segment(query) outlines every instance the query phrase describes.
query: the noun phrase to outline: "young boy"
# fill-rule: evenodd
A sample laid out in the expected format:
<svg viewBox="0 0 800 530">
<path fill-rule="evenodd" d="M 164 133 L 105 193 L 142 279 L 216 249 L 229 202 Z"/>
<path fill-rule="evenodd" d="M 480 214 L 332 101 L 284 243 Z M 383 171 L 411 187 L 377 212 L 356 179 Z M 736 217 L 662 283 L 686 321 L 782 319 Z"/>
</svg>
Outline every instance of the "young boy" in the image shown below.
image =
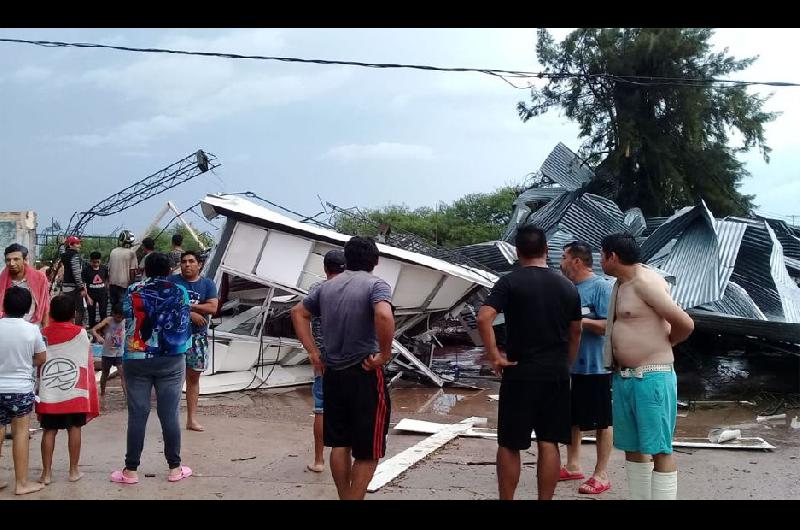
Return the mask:
<svg viewBox="0 0 800 530">
<path fill-rule="evenodd" d="M 125 319 L 122 304 L 118 303 L 112 307 L 112 316 L 104 319 L 99 323 L 93 327 L 91 331 L 96 341 L 103 345 L 102 358 L 102 370 L 100 384 L 100 397 L 104 396 L 109 373 L 112 366 L 116 366 L 119 374 L 124 395 L 127 397 L 125 385 L 122 360 L 123 350 L 123 343 L 125 335 Z"/>
<path fill-rule="evenodd" d="M 99 405 L 93 367 L 93 357 L 88 336 L 83 328 L 74 324 L 75 310 L 73 299 L 60 294 L 51 300 L 50 313 L 50 324 L 41 331 L 48 342 L 49 357 L 40 370 L 39 401 L 36 406 L 40 424 L 44 430 L 41 446 L 43 469 L 40 482 L 45 485 L 51 483 L 53 454 L 58 430 L 66 428 L 68 436 L 69 466 L 69 482 L 79 481 L 82 476 L 78 466 L 81 446 L 81 428 L 91 419 L 99 415 Z"/>
<path fill-rule="evenodd" d="M 30 308 L 32 301 L 30 292 L 25 288 L 14 286 L 6 289 L 2 304 L 5 317 L 0 320 L 0 435 L 0 449 L 5 433 L 5 426 L 11 424 L 13 436 L 13 459 L 16 483 L 15 494 L 20 495 L 36 492 L 43 488 L 43 484 L 28 482 L 29 431 L 30 415 L 34 405 L 34 366 L 41 366 L 46 361 L 46 351 L 45 344 L 38 326 L 27 322 L 23 318 Z M 0 483 L 0 489 L 6 487 L 7 483 Z"/>
<path fill-rule="evenodd" d="M 90 259 L 89 264 L 85 266 L 82 272 L 83 280 L 87 288 L 89 297 L 88 318 L 88 324 L 90 329 L 94 327 L 97 322 L 105 319 L 108 314 L 109 284 L 109 274 L 108 267 L 101 264 L 101 252 L 94 251 L 90 255 Z"/>
</svg>

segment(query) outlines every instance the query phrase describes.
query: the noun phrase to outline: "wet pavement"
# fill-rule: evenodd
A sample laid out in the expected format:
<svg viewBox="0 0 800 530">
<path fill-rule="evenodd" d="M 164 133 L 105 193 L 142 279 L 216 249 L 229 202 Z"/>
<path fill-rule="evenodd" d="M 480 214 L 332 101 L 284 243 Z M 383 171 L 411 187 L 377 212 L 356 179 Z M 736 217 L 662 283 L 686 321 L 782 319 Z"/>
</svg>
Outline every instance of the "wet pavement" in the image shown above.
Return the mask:
<svg viewBox="0 0 800 530">
<path fill-rule="evenodd" d="M 109 471 L 121 467 L 125 449 L 126 408 L 117 380 L 113 380 L 103 404 L 103 416 L 89 423 L 83 431 L 82 468 L 86 475 L 79 483 L 67 483 L 66 437 L 62 434 L 57 438 L 54 483 L 27 499 L 336 499 L 336 492 L 329 470 L 319 475 L 304 469 L 312 454 L 312 399 L 310 386 L 200 397 L 200 419 L 207 429 L 205 433 L 183 432 L 183 462 L 195 470 L 195 476 L 175 484 L 167 483 L 161 436 L 155 412 L 150 417 L 142 462 L 140 485 L 126 486 L 109 483 Z M 791 428 L 791 420 L 800 410 L 788 410 L 786 419 L 763 423 L 755 422 L 759 407 L 732 404 L 710 405 L 699 403 L 680 411 L 676 437 L 706 437 L 710 429 L 724 427 L 740 429 L 743 436 L 761 436 L 778 448 L 773 451 L 755 451 L 704 449 L 680 449 L 675 452 L 679 467 L 679 499 L 800 499 L 800 429 Z M 458 438 L 426 458 L 378 491 L 367 499 L 496 499 L 495 442 L 490 440 Z M 401 379 L 392 389 L 392 426 L 405 417 L 451 424 L 470 416 L 487 417 L 489 427 L 496 427 L 497 403 L 487 396 L 498 393 L 498 382 L 491 379 L 461 379 L 480 386 L 481 390 L 427 388 Z M 556 492 L 556 499 L 626 499 L 623 453 L 614 450 L 609 466 L 613 489 L 597 497 L 577 494 L 578 482 L 560 483 Z M 535 498 L 535 444 L 523 457 L 524 468 L 517 498 Z M 425 436 L 390 431 L 388 442 L 389 457 L 423 440 Z M 31 443 L 31 475 L 37 476 L 41 469 L 38 449 L 42 434 L 35 434 Z M 11 478 L 10 444 L 6 441 L 0 461 L 0 479 Z M 585 472 L 593 467 L 595 445 L 582 444 L 582 462 Z M 8 488 L 0 491 L 0 500 L 14 497 Z"/>
</svg>

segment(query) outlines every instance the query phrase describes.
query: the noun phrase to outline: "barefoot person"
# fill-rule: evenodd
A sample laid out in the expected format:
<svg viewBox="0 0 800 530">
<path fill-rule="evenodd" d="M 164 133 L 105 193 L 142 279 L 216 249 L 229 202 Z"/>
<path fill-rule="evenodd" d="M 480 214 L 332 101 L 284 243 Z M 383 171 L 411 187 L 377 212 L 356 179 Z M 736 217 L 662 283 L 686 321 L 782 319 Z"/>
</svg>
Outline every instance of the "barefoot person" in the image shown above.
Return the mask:
<svg viewBox="0 0 800 530">
<path fill-rule="evenodd" d="M 617 278 L 611 297 L 606 335 L 605 366 L 613 364 L 615 369 L 612 381 L 614 446 L 626 453 L 626 470 L 631 499 L 674 500 L 677 496 L 677 466 L 672 452 L 672 441 L 676 423 L 677 407 L 677 384 L 672 347 L 688 338 L 694 328 L 693 320 L 671 299 L 667 282 L 655 272 L 640 263 L 638 243 L 630 234 L 613 234 L 603 239 L 601 264 L 605 273 Z"/>
<path fill-rule="evenodd" d="M 115 365 L 120 377 L 123 394 L 127 396 L 126 392 L 122 359 L 125 336 L 125 321 L 124 312 L 120 303 L 112 307 L 111 316 L 106 318 L 96 325 L 91 331 L 96 341 L 102 345 L 100 395 L 104 396 L 111 367 Z"/>
<path fill-rule="evenodd" d="M 186 289 L 189 295 L 191 310 L 192 346 L 186 353 L 186 390 L 187 416 L 186 429 L 194 431 L 203 431 L 204 427 L 196 420 L 200 386 L 199 382 L 201 374 L 208 366 L 209 357 L 207 333 L 211 316 L 217 312 L 218 304 L 218 298 L 216 286 L 211 279 L 200 276 L 202 264 L 199 254 L 193 251 L 186 251 L 181 256 L 180 262 L 181 274 L 170 276 L 170 280 Z"/>
<path fill-rule="evenodd" d="M 89 338 L 83 327 L 72 323 L 75 317 L 74 301 L 69 295 L 59 295 L 52 299 L 50 309 L 50 324 L 41 331 L 48 344 L 47 362 L 40 368 L 39 402 L 35 405 L 43 432 L 41 448 L 43 470 L 39 481 L 47 486 L 52 481 L 52 465 L 56 436 L 59 430 L 67 430 L 69 461 L 69 482 L 78 481 L 83 475 L 78 468 L 81 450 L 81 428 L 90 420 L 99 415 L 99 405 L 93 367 L 94 363 Z"/>
<path fill-rule="evenodd" d="M 31 307 L 32 299 L 30 290 L 13 285 L 5 290 L 2 302 L 4 317 L 0 319 L 0 441 L 4 440 L 6 426 L 10 424 L 13 437 L 13 446 L 12 450 L 15 479 L 15 493 L 19 495 L 36 492 L 43 488 L 44 484 L 28 481 L 29 439 L 30 414 L 34 406 L 34 368 L 42 365 L 46 359 L 45 344 L 38 326 L 25 321 L 24 317 Z M 0 481 L 0 489 L 9 485 L 5 482 Z"/>
<path fill-rule="evenodd" d="M 314 401 L 314 423 L 313 427 L 314 441 L 314 463 L 306 466 L 310 471 L 319 472 L 324 471 L 323 415 L 324 411 L 323 374 L 321 370 L 315 369 L 315 375 L 312 390 Z M 345 270 L 346 265 L 343 251 L 336 249 L 326 253 L 323 259 L 323 266 L 327 281 L 330 280 Z M 312 317 L 312 332 L 316 346 L 319 350 L 321 359 L 325 363 L 325 350 L 320 317 Z M 319 282 L 310 286 L 309 294 L 313 293 L 324 282 Z"/>
<path fill-rule="evenodd" d="M 569 368 L 577 354 L 581 329 L 581 311 L 580 298 L 574 284 L 547 266 L 547 245 L 545 233 L 537 227 L 528 224 L 517 231 L 515 244 L 520 266 L 498 280 L 478 313 L 478 327 L 488 355 L 497 374 L 502 376 L 499 401 L 497 467 L 499 495 L 504 501 L 513 499 L 521 472 L 520 451 L 530 448 L 532 431 L 536 433 L 538 461 L 537 466 L 538 499 L 551 500 L 559 477 L 560 464 L 559 443 L 571 444 Z M 499 352 L 492 325 L 499 311 L 505 314 L 508 359 Z"/>
</svg>

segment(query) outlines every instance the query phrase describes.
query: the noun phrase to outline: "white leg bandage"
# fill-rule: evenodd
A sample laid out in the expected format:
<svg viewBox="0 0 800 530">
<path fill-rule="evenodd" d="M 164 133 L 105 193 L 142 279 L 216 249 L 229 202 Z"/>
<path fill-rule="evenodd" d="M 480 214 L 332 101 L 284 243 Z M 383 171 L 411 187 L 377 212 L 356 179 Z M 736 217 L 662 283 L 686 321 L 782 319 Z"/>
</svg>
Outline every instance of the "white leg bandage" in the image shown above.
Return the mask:
<svg viewBox="0 0 800 530">
<path fill-rule="evenodd" d="M 677 471 L 669 472 L 661 472 L 653 471 L 652 484 L 652 500 L 676 500 L 677 494 Z"/>
<path fill-rule="evenodd" d="M 631 500 L 651 500 L 651 484 L 654 464 L 652 462 L 644 463 L 626 461 L 625 466 L 628 482 Z"/>
</svg>

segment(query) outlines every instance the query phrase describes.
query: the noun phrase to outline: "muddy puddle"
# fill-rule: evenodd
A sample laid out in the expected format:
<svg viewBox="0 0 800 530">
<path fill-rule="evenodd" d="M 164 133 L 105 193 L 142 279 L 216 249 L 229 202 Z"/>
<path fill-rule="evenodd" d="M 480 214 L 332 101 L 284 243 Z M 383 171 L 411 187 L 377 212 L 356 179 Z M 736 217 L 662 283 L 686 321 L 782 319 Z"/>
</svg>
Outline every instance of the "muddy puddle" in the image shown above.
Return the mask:
<svg viewBox="0 0 800 530">
<path fill-rule="evenodd" d="M 774 445 L 800 447 L 800 428 L 792 428 L 792 421 L 797 416 L 796 426 L 800 419 L 800 408 L 781 408 L 778 412 L 787 415 L 783 419 L 761 422 L 755 420 L 768 406 L 764 401 L 751 404 L 738 404 L 740 400 L 752 400 L 766 392 L 796 392 L 798 359 L 792 357 L 744 356 L 735 355 L 707 357 L 691 356 L 676 364 L 679 382 L 679 400 L 689 403 L 678 411 L 675 437 L 706 438 L 712 429 L 728 428 L 741 430 L 742 437 L 761 437 Z M 486 417 L 490 428 L 496 428 L 498 402 L 488 397 L 499 393 L 499 381 L 494 376 L 482 348 L 447 347 L 434 350 L 432 359 L 426 359 L 435 371 L 455 377 L 458 382 L 476 386 L 480 390 L 469 390 L 458 388 L 431 388 L 409 381 L 398 381 L 392 389 L 393 411 L 393 423 L 407 417 L 448 423 L 472 416 Z M 713 398 L 717 403 L 702 403 Z"/>
</svg>

